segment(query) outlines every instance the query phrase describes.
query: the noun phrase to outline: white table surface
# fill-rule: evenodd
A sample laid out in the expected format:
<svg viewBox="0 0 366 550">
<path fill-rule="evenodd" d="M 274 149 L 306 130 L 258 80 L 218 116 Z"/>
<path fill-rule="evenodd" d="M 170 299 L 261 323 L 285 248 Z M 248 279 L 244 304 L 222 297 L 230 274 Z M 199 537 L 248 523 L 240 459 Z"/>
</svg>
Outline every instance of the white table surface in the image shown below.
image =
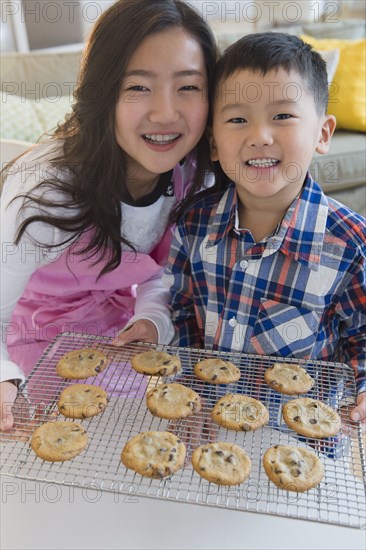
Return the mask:
<svg viewBox="0 0 366 550">
<path fill-rule="evenodd" d="M 47 548 L 60 550 L 73 549 L 209 549 L 300 549 L 365 550 L 366 531 L 267 515 L 215 508 L 199 505 L 181 503 L 71 487 L 10 477 L 1 477 L 1 550 L 13 549 L 40 550 Z"/>
</svg>

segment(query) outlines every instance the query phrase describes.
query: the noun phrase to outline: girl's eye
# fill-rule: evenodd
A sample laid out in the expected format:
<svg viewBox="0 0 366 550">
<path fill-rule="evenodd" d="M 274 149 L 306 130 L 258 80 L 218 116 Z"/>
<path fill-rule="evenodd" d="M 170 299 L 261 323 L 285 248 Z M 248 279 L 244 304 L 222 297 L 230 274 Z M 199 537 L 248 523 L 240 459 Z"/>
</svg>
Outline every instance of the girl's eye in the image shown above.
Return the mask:
<svg viewBox="0 0 366 550">
<path fill-rule="evenodd" d="M 130 91 L 136 91 L 141 92 L 148 91 L 148 88 L 145 87 L 140 85 L 134 85 L 130 86 L 125 90 Z"/>
<path fill-rule="evenodd" d="M 285 120 L 293 117 L 291 116 L 293 115 L 286 113 L 282 113 L 277 115 L 273 118 L 276 120 Z"/>
<path fill-rule="evenodd" d="M 195 91 L 199 90 L 199 87 L 195 85 L 185 85 L 187 86 L 183 86 L 179 89 L 181 90 L 186 91 Z"/>
<path fill-rule="evenodd" d="M 228 122 L 235 124 L 240 124 L 245 123 L 248 121 L 244 118 L 240 117 L 236 117 L 228 120 Z"/>
</svg>

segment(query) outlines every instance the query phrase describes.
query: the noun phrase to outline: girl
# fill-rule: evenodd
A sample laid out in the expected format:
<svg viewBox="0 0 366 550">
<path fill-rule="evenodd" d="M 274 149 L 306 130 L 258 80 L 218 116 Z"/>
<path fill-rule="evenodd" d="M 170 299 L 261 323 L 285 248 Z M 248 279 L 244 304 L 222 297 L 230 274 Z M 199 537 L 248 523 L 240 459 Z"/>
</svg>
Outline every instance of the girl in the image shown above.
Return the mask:
<svg viewBox="0 0 366 550">
<path fill-rule="evenodd" d="M 171 238 L 171 223 L 175 221 L 202 184 L 207 169 L 208 145 L 204 134 L 208 111 L 208 84 L 212 79 L 216 56 L 215 40 L 208 26 L 194 10 L 180 0 L 120 0 L 101 16 L 94 29 L 86 48 L 72 113 L 50 139 L 36 146 L 9 169 L 2 196 L 3 273 L 2 277 L 1 320 L 3 328 L 0 395 L 2 403 L 0 429 L 9 429 L 13 423 L 10 407 L 14 401 L 19 383 L 35 364 L 46 346 L 59 332 L 70 331 L 114 336 L 116 345 L 136 340 L 169 344 L 173 332 L 167 307 L 167 294 L 161 283 L 161 269 L 165 262 Z"/>
</svg>

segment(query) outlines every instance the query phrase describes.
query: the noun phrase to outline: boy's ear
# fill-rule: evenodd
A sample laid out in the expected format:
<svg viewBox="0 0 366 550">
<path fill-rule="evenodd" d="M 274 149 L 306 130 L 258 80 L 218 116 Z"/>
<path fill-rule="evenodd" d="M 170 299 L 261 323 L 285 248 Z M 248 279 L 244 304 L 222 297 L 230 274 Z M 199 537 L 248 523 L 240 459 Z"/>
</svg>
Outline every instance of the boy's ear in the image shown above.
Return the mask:
<svg viewBox="0 0 366 550">
<path fill-rule="evenodd" d="M 316 148 L 316 152 L 320 154 L 324 154 L 328 152 L 331 140 L 336 127 L 336 118 L 332 115 L 326 115 L 322 126 L 321 131 L 320 137 Z"/>
<path fill-rule="evenodd" d="M 207 130 L 207 134 L 209 142 L 210 152 L 210 157 L 212 161 L 218 161 L 218 154 L 215 141 L 213 137 L 212 128 L 208 128 Z"/>
</svg>

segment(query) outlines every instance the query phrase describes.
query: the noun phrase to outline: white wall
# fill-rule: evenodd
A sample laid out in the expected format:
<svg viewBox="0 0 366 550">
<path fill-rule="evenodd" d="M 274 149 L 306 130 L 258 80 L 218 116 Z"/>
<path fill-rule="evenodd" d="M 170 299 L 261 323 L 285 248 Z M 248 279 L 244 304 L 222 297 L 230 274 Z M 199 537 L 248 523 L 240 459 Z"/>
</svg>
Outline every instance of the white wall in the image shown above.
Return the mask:
<svg viewBox="0 0 366 550">
<path fill-rule="evenodd" d="M 84 41 L 95 22 L 102 12 L 115 2 L 115 0 L 1 0 L 1 51 L 17 50 L 26 52 L 28 45 L 31 50 L 36 49 L 62 46 Z M 366 1 L 362 0 L 221 0 L 186 0 L 197 8 L 204 18 L 215 30 L 224 25 L 229 32 L 251 32 L 271 25 L 296 24 L 303 22 L 318 22 L 323 14 L 330 24 L 343 15 L 349 16 L 359 15 L 360 5 L 365 12 Z"/>
</svg>

